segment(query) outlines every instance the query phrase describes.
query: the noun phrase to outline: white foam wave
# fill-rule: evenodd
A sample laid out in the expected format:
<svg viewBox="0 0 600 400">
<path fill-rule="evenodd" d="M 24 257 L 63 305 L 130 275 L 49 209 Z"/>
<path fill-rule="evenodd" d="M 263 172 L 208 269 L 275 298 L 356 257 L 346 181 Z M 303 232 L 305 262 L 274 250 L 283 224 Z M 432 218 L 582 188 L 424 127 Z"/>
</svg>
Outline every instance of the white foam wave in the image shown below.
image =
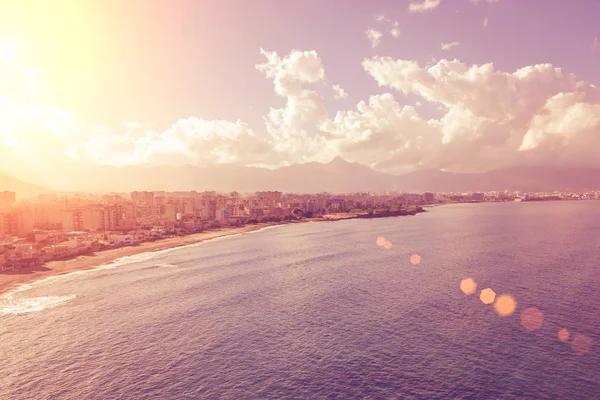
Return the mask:
<svg viewBox="0 0 600 400">
<path fill-rule="evenodd" d="M 162 254 L 188 247 L 194 247 L 209 242 L 223 240 L 233 237 L 243 235 L 248 233 L 257 232 L 285 225 L 274 225 L 261 228 L 254 231 L 233 234 L 220 236 L 198 242 L 166 249 L 145 252 L 129 256 L 120 257 L 109 263 L 100 265 L 96 267 L 84 270 L 70 272 L 65 274 L 51 276 L 29 283 L 23 284 L 8 292 L 0 296 L 0 300 L 6 300 L 10 301 L 14 298 L 16 294 L 41 286 L 47 285 L 57 281 L 61 281 L 68 280 L 79 275 L 87 274 L 105 270 L 114 269 L 118 267 L 138 262 L 148 261 Z M 169 264 L 156 264 L 163 267 L 177 267 L 177 266 Z"/>
<path fill-rule="evenodd" d="M 67 295 L 65 296 L 46 296 L 30 298 L 22 298 L 16 299 L 12 298 L 8 299 L 5 303 L 0 305 L 0 315 L 17 315 L 40 311 L 51 308 L 53 308 L 70 301 L 76 298 L 76 295 Z"/>
<path fill-rule="evenodd" d="M 177 268 L 178 266 L 174 264 L 162 263 L 160 264 L 156 264 L 155 267 L 168 268 Z"/>
</svg>

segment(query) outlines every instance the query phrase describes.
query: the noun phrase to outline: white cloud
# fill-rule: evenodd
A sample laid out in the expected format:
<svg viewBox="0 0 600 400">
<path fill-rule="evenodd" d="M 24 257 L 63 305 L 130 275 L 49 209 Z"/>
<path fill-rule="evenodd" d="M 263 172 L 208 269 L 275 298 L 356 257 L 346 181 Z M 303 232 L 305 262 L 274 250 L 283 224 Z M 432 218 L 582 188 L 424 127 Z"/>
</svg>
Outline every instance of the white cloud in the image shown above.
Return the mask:
<svg viewBox="0 0 600 400">
<path fill-rule="evenodd" d="M 401 33 L 400 31 L 398 22 L 397 21 L 392 24 L 392 29 L 389 31 L 390 35 L 396 38 L 398 38 L 399 37 Z"/>
<path fill-rule="evenodd" d="M 115 130 L 103 125 L 82 127 L 69 112 L 28 100 L 35 97 L 30 92 L 24 97 L 0 95 L 0 170 L 16 165 L 42 169 L 70 160 L 79 163 L 123 165 L 132 164 L 259 165 L 274 166 L 312 161 L 328 161 L 339 155 L 350 161 L 356 161 L 386 172 L 401 173 L 416 169 L 437 168 L 459 171 L 476 171 L 526 164 L 587 165 L 600 166 L 597 147 L 600 124 L 600 89 L 550 64 L 528 65 L 515 71 L 500 71 L 493 64 L 469 65 L 457 60 L 439 60 L 423 67 L 414 61 L 384 57 L 366 58 L 361 65 L 379 85 L 401 93 L 401 102 L 389 93 L 371 96 L 353 107 L 328 115 L 324 99 L 316 90 L 325 88 L 325 70 L 318 52 L 294 50 L 284 55 L 261 50 L 265 60 L 255 67 L 271 81 L 282 105 L 271 108 L 264 119 L 264 126 L 252 128 L 243 121 L 206 120 L 194 117 L 178 120 L 164 132 L 154 132 L 147 122 L 124 123 Z M 347 94 L 339 85 L 331 85 L 335 99 L 346 98 Z M 436 110 L 440 114 L 434 118 L 424 116 Z M 414 101 L 415 107 L 403 102 Z"/>
<path fill-rule="evenodd" d="M 371 41 L 372 47 L 377 47 L 380 43 L 382 35 L 383 34 L 379 31 L 371 28 L 372 29 L 367 29 L 365 32 L 366 37 Z"/>
<path fill-rule="evenodd" d="M 393 88 L 405 94 L 416 95 L 435 106 L 442 106 L 443 116 L 433 124 L 439 129 L 439 144 L 432 152 L 436 158 L 421 161 L 421 165 L 463 170 L 481 170 L 516 165 L 522 163 L 572 163 L 579 162 L 578 156 L 587 160 L 594 160 L 595 165 L 600 165 L 600 160 L 595 153 L 600 117 L 600 94 L 596 88 L 549 64 L 541 64 L 522 68 L 512 73 L 495 70 L 493 64 L 475 65 L 470 66 L 457 61 L 442 60 L 428 68 L 422 68 L 416 62 L 407 60 L 396 60 L 386 57 L 373 57 L 363 61 L 364 69 L 382 86 Z"/>
<path fill-rule="evenodd" d="M 411 12 L 421 12 L 430 11 L 434 9 L 440 5 L 441 1 L 442 0 L 424 0 L 422 1 L 413 1 L 409 4 L 408 11 Z"/>
<path fill-rule="evenodd" d="M 459 42 L 455 41 L 452 42 L 444 43 L 441 44 L 441 50 L 445 51 L 449 50 L 454 47 L 458 47 L 460 44 Z"/>
<path fill-rule="evenodd" d="M 261 49 L 260 52 L 268 59 L 265 63 L 256 65 L 257 69 L 262 72 L 269 78 L 274 80 L 276 93 L 282 96 L 300 93 L 302 83 L 314 83 L 323 80 L 325 76 L 323 67 L 319 55 L 314 51 L 300 51 L 294 50 L 290 52 L 289 56 L 282 58 L 279 57 L 276 52 L 271 52 Z"/>
<path fill-rule="evenodd" d="M 484 19 L 483 25 L 485 30 L 486 27 L 487 29 L 488 23 L 488 19 L 487 15 Z"/>
<path fill-rule="evenodd" d="M 131 122 L 123 122 L 123 125 L 128 128 L 133 129 L 138 129 L 143 127 L 144 125 L 143 123 L 130 121 Z"/>
<path fill-rule="evenodd" d="M 336 84 L 332 86 L 332 89 L 334 93 L 334 98 L 337 100 L 344 99 L 348 97 L 348 94 L 344 91 L 345 90 L 338 85 Z"/>
<path fill-rule="evenodd" d="M 588 132 L 593 135 L 596 132 L 589 132 L 600 127 L 600 104 L 595 104 L 585 103 L 583 94 L 577 93 L 560 93 L 549 98 L 546 102 L 542 110 L 532 119 L 528 130 L 524 137 L 519 150 L 529 150 L 534 149 L 553 139 L 559 139 L 558 145 L 568 145 L 573 136 L 582 132 Z"/>
<path fill-rule="evenodd" d="M 331 142 L 335 143 L 335 147 L 344 158 L 391 172 L 404 172 L 413 168 L 414 164 L 428 157 L 440 141 L 440 132 L 435 121 L 431 123 L 420 118 L 412 106 L 403 106 L 396 102 L 392 94 L 387 94 L 371 96 L 368 103 L 361 101 L 357 106 L 357 111 L 339 111 L 333 120 L 329 120 L 322 124 L 321 129 L 332 134 Z"/>
<path fill-rule="evenodd" d="M 294 50 L 287 56 L 281 58 L 276 53 L 261 51 L 268 58 L 266 63 L 257 65 L 256 68 L 264 73 L 269 78 L 274 80 L 276 93 L 286 98 L 286 105 L 282 108 L 271 108 L 265 119 L 266 131 L 272 136 L 274 144 L 274 152 L 289 162 L 303 162 L 311 158 L 322 159 L 318 156 L 329 151 L 326 139 L 317 127 L 327 119 L 327 113 L 323 99 L 316 91 L 304 88 L 303 84 L 314 83 L 324 80 L 325 75 L 321 60 L 316 51 L 309 51 L 301 52 Z"/>
<path fill-rule="evenodd" d="M 263 161 L 265 156 L 270 153 L 270 143 L 256 136 L 246 123 L 240 121 L 234 122 L 218 120 L 207 120 L 192 117 L 178 120 L 172 127 L 161 133 L 145 130 L 125 133 L 93 134 L 88 140 L 74 144 L 70 151 L 73 156 L 92 161 L 97 164 L 119 165 L 142 164 L 162 164 L 179 165 L 190 164 L 206 166 L 210 165 L 236 163 L 245 165 Z"/>
</svg>

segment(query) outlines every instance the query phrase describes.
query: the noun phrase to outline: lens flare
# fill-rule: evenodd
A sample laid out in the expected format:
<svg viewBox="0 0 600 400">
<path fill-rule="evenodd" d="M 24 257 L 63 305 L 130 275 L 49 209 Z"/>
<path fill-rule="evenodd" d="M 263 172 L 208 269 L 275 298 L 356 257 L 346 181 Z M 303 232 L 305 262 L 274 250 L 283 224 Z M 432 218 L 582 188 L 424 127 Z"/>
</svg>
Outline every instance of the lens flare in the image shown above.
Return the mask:
<svg viewBox="0 0 600 400">
<path fill-rule="evenodd" d="M 558 339 L 563 342 L 567 342 L 569 340 L 570 334 L 568 330 L 564 328 L 560 330 L 559 331 L 557 335 Z"/>
<path fill-rule="evenodd" d="M 492 304 L 494 301 L 496 297 L 496 293 L 490 288 L 486 288 L 481 291 L 480 296 L 480 300 L 485 304 Z"/>
<path fill-rule="evenodd" d="M 494 304 L 494 308 L 500 316 L 507 316 L 512 315 L 516 308 L 516 301 L 510 294 L 504 294 L 499 296 Z"/>
<path fill-rule="evenodd" d="M 386 241 L 384 237 L 378 237 L 376 241 L 376 244 L 381 247 L 385 245 Z"/>
<path fill-rule="evenodd" d="M 541 311 L 536 308 L 527 308 L 521 312 L 521 325 L 529 331 L 534 331 L 540 328 L 543 323 L 544 315 Z"/>
<path fill-rule="evenodd" d="M 410 256 L 410 261 L 412 265 L 416 265 L 420 264 L 421 260 L 421 256 L 420 255 L 415 253 Z"/>
<path fill-rule="evenodd" d="M 583 334 L 575 334 L 571 343 L 573 349 L 577 354 L 581 355 L 589 352 L 593 344 L 593 340 L 587 336 Z"/>
<path fill-rule="evenodd" d="M 461 291 L 466 295 L 471 295 L 475 293 L 476 292 L 477 284 L 472 278 L 462 279 L 460 286 Z"/>
<path fill-rule="evenodd" d="M 384 248 L 389 250 L 390 249 L 392 248 L 392 243 L 389 241 L 385 241 L 384 245 L 383 246 Z"/>
</svg>

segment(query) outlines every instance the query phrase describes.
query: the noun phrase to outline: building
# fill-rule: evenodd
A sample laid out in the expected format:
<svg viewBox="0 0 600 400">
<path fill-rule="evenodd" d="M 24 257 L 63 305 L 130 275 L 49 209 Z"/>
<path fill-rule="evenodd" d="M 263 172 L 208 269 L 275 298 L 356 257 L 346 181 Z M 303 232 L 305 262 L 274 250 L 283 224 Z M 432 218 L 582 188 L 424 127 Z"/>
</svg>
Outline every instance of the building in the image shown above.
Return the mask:
<svg viewBox="0 0 600 400">
<path fill-rule="evenodd" d="M 472 196 L 471 195 L 473 201 L 484 201 L 485 195 L 484 197 L 484 193 L 473 193 Z"/>
<path fill-rule="evenodd" d="M 435 194 L 430 192 L 426 192 L 422 195 L 424 203 L 427 203 L 435 201 Z"/>
<path fill-rule="evenodd" d="M 135 192 L 131 192 L 131 200 L 134 205 L 153 205 L 154 203 L 154 194 L 153 192 L 143 191 L 133 191 Z"/>
<path fill-rule="evenodd" d="M 9 207 L 16 203 L 16 194 L 15 192 L 3 191 L 5 192 L 0 192 L 0 208 Z"/>
<path fill-rule="evenodd" d="M 62 226 L 63 231 L 71 232 L 74 231 L 80 231 L 84 229 L 84 214 L 83 210 L 79 209 L 66 209 L 62 211 L 62 216 L 61 220 Z"/>
</svg>

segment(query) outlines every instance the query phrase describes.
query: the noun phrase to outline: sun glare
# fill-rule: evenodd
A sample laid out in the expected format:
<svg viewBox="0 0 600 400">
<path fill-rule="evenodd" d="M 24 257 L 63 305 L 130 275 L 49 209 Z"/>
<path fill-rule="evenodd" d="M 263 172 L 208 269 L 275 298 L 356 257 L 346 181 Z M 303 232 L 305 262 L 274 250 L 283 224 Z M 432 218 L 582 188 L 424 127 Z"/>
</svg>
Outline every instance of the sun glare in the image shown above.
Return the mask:
<svg viewBox="0 0 600 400">
<path fill-rule="evenodd" d="M 20 47 L 18 41 L 14 39 L 0 39 L 0 60 L 13 62 L 19 60 L 20 51 Z"/>
</svg>

